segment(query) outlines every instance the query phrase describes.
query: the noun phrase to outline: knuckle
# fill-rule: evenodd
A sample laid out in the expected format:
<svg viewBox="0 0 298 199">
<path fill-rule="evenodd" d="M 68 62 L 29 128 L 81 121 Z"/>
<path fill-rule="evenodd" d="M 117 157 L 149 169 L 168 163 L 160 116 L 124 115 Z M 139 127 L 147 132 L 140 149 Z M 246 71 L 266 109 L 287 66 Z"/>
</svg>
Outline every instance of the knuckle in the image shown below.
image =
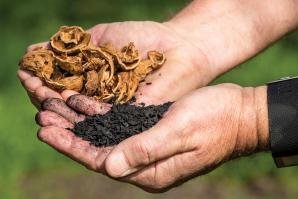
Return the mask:
<svg viewBox="0 0 298 199">
<path fill-rule="evenodd" d="M 35 95 L 40 102 L 44 101 L 46 98 L 45 92 L 46 92 L 47 87 L 43 86 L 42 86 L 38 88 L 37 88 L 34 94 L 35 94 Z"/>
<path fill-rule="evenodd" d="M 24 86 L 28 89 L 30 86 L 31 88 L 32 77 L 27 79 L 24 81 Z"/>
<path fill-rule="evenodd" d="M 39 96 L 44 95 L 44 91 L 45 87 L 44 86 L 40 86 L 42 87 L 37 88 L 35 92 L 36 95 Z"/>
<path fill-rule="evenodd" d="M 25 88 L 30 92 L 34 92 L 36 90 L 41 86 L 42 86 L 42 84 L 39 79 L 38 77 L 32 77 L 27 79 L 26 79 L 23 84 L 24 84 Z"/>
<path fill-rule="evenodd" d="M 139 158 L 140 164 L 144 164 L 144 165 L 148 164 L 153 161 L 151 150 L 150 148 L 151 148 L 148 142 L 146 141 L 138 141 L 140 142 L 135 142 L 137 143 L 133 145 L 133 151 L 137 153 L 135 154 L 141 154 L 142 158 Z"/>
</svg>

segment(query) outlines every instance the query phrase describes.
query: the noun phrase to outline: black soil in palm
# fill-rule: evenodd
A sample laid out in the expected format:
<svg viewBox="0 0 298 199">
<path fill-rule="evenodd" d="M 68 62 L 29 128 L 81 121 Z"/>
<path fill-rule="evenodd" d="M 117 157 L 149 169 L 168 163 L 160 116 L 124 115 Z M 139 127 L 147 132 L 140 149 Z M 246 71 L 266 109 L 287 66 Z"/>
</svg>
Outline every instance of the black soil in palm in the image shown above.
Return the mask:
<svg viewBox="0 0 298 199">
<path fill-rule="evenodd" d="M 137 106 L 128 104 L 124 104 L 114 105 L 106 114 L 102 115 L 95 115 L 87 117 L 84 121 L 75 124 L 75 128 L 71 129 L 74 134 L 79 137 L 90 142 L 93 146 L 102 147 L 116 145 L 127 138 L 142 132 L 152 127 L 161 119 L 172 103 L 169 102 L 161 105 Z"/>
</svg>

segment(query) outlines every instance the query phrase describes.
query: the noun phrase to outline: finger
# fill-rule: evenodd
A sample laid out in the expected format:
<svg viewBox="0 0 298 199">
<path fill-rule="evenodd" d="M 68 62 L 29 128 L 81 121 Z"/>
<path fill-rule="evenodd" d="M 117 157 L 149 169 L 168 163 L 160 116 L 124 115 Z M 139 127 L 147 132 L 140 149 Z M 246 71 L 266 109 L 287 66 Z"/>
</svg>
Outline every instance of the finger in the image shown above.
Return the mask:
<svg viewBox="0 0 298 199">
<path fill-rule="evenodd" d="M 37 87 L 36 91 L 31 91 L 27 90 L 27 93 L 29 97 L 32 104 L 39 110 L 41 109 L 41 102 L 49 98 L 62 98 L 60 94 L 45 86 L 42 86 L 38 88 Z"/>
<path fill-rule="evenodd" d="M 136 185 L 149 192 L 159 193 L 164 192 L 176 186 L 180 185 L 189 179 L 202 174 L 206 172 L 202 167 L 198 166 L 198 162 L 203 160 L 199 159 L 200 155 L 195 151 L 184 152 L 186 153 L 177 154 L 168 158 L 154 163 L 137 172 L 123 178 L 120 180 L 126 182 Z"/>
<path fill-rule="evenodd" d="M 71 131 L 61 128 L 53 126 L 47 126 L 49 127 L 44 127 L 39 130 L 38 134 L 38 138 L 42 141 L 46 143 L 54 148 L 58 151 L 66 155 L 76 161 L 84 165 L 88 168 L 100 172 L 104 172 L 104 162 L 106 157 L 109 153 L 111 151 L 111 147 L 104 148 L 100 148 L 90 145 L 89 142 L 85 141 L 80 138 L 75 136 Z"/>
<path fill-rule="evenodd" d="M 27 47 L 27 52 L 29 52 L 37 49 L 42 47 L 49 48 L 50 46 L 49 42 L 40 42 L 42 43 L 33 44 Z"/>
<path fill-rule="evenodd" d="M 83 113 L 87 115 L 104 114 L 111 108 L 111 105 L 106 103 L 101 103 L 92 98 L 82 95 L 74 95 L 69 98 L 68 99 L 66 102 L 68 106 L 77 111 Z"/>
<path fill-rule="evenodd" d="M 71 129 L 75 126 L 74 125 L 63 117 L 54 112 L 48 111 L 42 111 L 37 113 L 35 119 L 38 124 L 43 127 L 48 126 L 56 126 L 62 128 L 69 128 Z"/>
<path fill-rule="evenodd" d="M 36 77 L 31 77 L 27 79 L 23 82 L 24 89 L 25 88 L 28 92 L 32 93 L 36 93 L 34 92 L 43 85 L 42 80 L 41 82 L 40 78 Z"/>
<path fill-rule="evenodd" d="M 63 99 L 61 95 L 57 92 L 45 86 L 42 86 L 38 88 L 37 89 L 34 94 L 35 97 L 40 103 L 46 100 L 47 99 L 52 98 L 56 98 Z"/>
<path fill-rule="evenodd" d="M 34 76 L 33 75 L 30 71 L 28 71 L 20 69 L 17 71 L 17 75 L 20 80 L 22 83 L 26 80 Z"/>
<path fill-rule="evenodd" d="M 85 118 L 85 116 L 81 114 L 79 114 L 66 105 L 64 101 L 61 99 L 55 98 L 51 98 L 46 100 L 42 103 L 42 109 L 54 112 L 63 117 L 72 123 L 76 123 L 84 120 Z"/>
<path fill-rule="evenodd" d="M 57 92 L 45 86 L 43 86 L 43 82 L 40 79 L 40 78 L 33 76 L 31 72 L 22 70 L 18 70 L 18 75 L 22 83 L 22 84 L 27 91 L 32 103 L 38 108 L 40 107 L 40 103 L 46 99 L 51 98 L 62 98 L 62 96 Z"/>
<path fill-rule="evenodd" d="M 106 161 L 106 168 L 108 173 L 113 177 L 123 177 L 135 172 L 139 170 L 153 162 L 172 156 L 175 154 L 180 153 L 191 150 L 196 147 L 191 143 L 189 137 L 191 134 L 187 131 L 185 125 L 187 124 L 182 120 L 178 121 L 174 119 L 175 113 L 170 113 L 156 125 L 150 129 L 140 134 L 134 136 L 125 140 L 118 145 L 114 149 L 109 156 Z M 175 121 L 175 125 L 173 125 L 173 121 Z"/>
</svg>

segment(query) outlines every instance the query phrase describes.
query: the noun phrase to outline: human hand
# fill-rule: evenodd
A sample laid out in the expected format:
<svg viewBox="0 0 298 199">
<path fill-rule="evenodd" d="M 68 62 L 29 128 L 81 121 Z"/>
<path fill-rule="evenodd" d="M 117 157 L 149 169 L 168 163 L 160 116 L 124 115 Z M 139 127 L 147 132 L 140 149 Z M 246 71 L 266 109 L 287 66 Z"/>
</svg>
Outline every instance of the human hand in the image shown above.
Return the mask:
<svg viewBox="0 0 298 199">
<path fill-rule="evenodd" d="M 158 50 L 165 53 L 167 60 L 164 66 L 147 77 L 145 82 L 141 83 L 136 94 L 138 100 L 148 104 L 158 103 L 175 100 L 186 93 L 194 89 L 206 85 L 215 77 L 210 71 L 207 60 L 202 51 L 197 47 L 193 43 L 186 35 L 176 33 L 175 29 L 168 26 L 167 23 L 145 22 L 124 22 L 120 23 L 101 24 L 96 26 L 87 31 L 92 34 L 92 42 L 96 45 L 101 45 L 106 43 L 110 43 L 117 48 L 121 48 L 132 40 L 145 58 L 145 53 L 151 50 Z M 42 101 L 48 98 L 57 98 L 66 99 L 70 94 L 59 93 L 43 85 L 42 81 L 38 78 L 25 71 L 19 70 L 18 75 L 20 79 L 32 100 L 35 105 L 39 106 Z M 46 43 L 29 46 L 28 51 L 32 50 L 38 47 L 48 45 Z M 150 82 L 150 85 L 146 85 L 146 82 Z"/>
<path fill-rule="evenodd" d="M 241 156 L 268 149 L 268 126 L 266 96 L 266 87 L 250 88 L 242 88 L 236 85 L 228 84 L 224 84 L 200 89 L 174 103 L 162 119 L 152 128 L 142 133 L 126 139 L 117 146 L 105 148 L 96 148 L 64 128 L 72 128 L 74 122 L 84 120 L 84 114 L 91 115 L 105 112 L 109 109 L 108 105 L 91 100 L 84 96 L 80 95 L 71 96 L 67 102 L 68 108 L 61 100 L 51 99 L 42 104 L 45 111 L 38 113 L 37 120 L 42 127 L 37 135 L 41 140 L 63 153 L 93 170 L 104 173 L 113 178 L 134 184 L 150 192 L 157 192 L 164 191 L 193 177 L 207 173 L 226 161 Z M 79 114 L 72 110 L 80 112 Z"/>
</svg>

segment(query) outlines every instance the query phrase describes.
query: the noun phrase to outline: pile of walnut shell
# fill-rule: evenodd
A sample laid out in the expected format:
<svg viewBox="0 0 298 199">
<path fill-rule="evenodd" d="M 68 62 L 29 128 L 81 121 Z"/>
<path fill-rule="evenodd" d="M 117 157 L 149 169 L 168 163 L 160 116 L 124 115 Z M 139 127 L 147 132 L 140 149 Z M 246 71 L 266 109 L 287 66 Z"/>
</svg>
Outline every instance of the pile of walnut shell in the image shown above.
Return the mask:
<svg viewBox="0 0 298 199">
<path fill-rule="evenodd" d="M 36 49 L 25 54 L 20 62 L 20 68 L 31 71 L 37 76 L 43 80 L 48 87 L 60 92 L 66 89 L 77 91 L 85 95 L 94 97 L 100 101 L 114 103 L 124 103 L 130 100 L 134 95 L 139 83 L 144 80 L 147 75 L 154 70 L 159 68 L 165 63 L 165 55 L 156 51 L 148 51 L 148 59 L 141 60 L 140 54 L 132 42 L 125 46 L 120 50 L 115 49 L 109 44 L 97 47 L 92 44 L 90 34 L 84 31 L 81 27 L 74 26 L 70 27 L 64 26 L 51 38 L 50 47 Z"/>
</svg>

